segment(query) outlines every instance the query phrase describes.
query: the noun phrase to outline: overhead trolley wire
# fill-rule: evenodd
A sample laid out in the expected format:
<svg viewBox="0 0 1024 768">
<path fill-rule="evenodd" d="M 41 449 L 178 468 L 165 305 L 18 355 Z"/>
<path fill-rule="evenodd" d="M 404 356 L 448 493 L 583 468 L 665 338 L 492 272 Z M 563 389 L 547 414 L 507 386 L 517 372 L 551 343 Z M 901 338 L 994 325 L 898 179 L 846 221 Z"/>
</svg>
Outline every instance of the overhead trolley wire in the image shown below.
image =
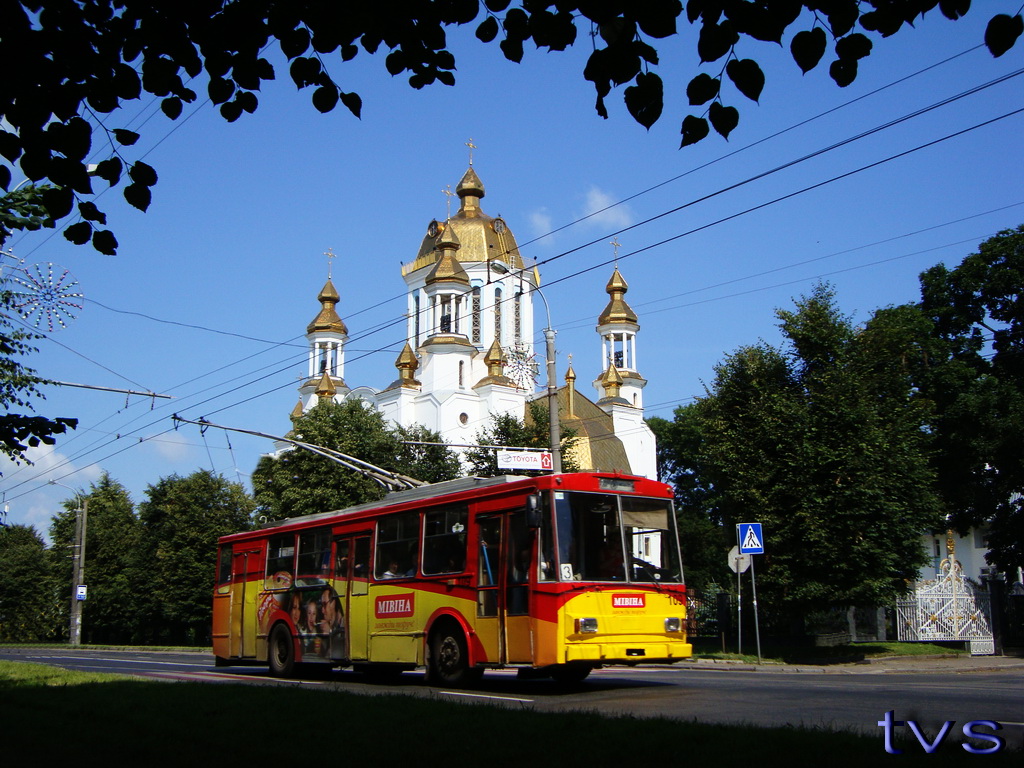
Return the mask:
<svg viewBox="0 0 1024 768">
<path fill-rule="evenodd" d="M 827 152 L 883 130 L 1020 74 L 1024 69 L 1014 72 L 905 116 L 766 171 L 630 226 L 621 228 L 614 233 L 537 262 L 536 266 L 547 264 L 602 241 L 607 237 L 630 231 L 706 200 L 768 176 Z M 875 167 L 1020 113 L 1023 109 L 1018 109 L 918 146 L 801 189 L 679 234 L 617 257 L 621 260 L 653 249 L 708 228 Z M 616 260 L 610 259 L 601 263 L 569 274 L 548 283 L 547 287 L 612 263 Z M 214 414 L 290 385 L 289 383 L 219 409 Z M 394 321 L 380 326 L 373 332 L 378 332 L 406 320 L 402 317 Z M 352 362 L 384 350 L 379 347 L 354 358 Z M 281 371 L 276 371 L 246 383 L 246 387 Z M 217 398 L 210 398 L 194 406 L 187 406 L 188 409 L 197 408 Z M 391 343 L 402 343 L 403 339 Z"/>
</svg>

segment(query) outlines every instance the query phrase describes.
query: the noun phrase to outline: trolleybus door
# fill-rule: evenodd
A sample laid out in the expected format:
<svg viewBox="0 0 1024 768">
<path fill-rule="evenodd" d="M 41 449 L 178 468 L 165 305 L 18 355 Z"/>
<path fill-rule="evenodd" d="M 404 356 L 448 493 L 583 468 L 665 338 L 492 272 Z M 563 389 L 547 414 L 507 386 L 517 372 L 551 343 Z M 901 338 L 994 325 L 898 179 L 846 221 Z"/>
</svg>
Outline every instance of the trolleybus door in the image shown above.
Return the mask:
<svg viewBox="0 0 1024 768">
<path fill-rule="evenodd" d="M 368 534 L 336 538 L 335 543 L 335 588 L 342 606 L 343 624 L 340 654 L 332 647 L 332 657 L 338 659 L 367 660 L 368 614 L 370 606 L 368 587 L 370 536 Z"/>
<path fill-rule="evenodd" d="M 232 558 L 231 610 L 230 615 L 230 656 L 235 657 L 254 657 L 256 652 L 255 602 L 251 606 L 248 596 L 252 590 L 249 580 L 250 565 L 260 572 L 259 550 L 235 551 Z"/>
<path fill-rule="evenodd" d="M 476 634 L 483 647 L 488 663 L 512 663 L 532 661 L 531 627 L 528 608 L 529 594 L 528 577 L 531 559 L 531 541 L 523 512 L 478 517 L 477 611 Z"/>
</svg>

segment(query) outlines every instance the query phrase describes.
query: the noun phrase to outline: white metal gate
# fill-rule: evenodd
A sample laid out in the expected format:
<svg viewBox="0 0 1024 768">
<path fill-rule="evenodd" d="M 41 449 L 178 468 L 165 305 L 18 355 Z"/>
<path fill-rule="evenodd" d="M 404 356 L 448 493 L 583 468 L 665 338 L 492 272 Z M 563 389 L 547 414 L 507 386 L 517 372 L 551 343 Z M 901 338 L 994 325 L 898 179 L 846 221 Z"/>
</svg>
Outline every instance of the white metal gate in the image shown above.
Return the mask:
<svg viewBox="0 0 1024 768">
<path fill-rule="evenodd" d="M 959 641 L 967 642 L 972 655 L 994 655 L 994 643 L 991 625 L 989 598 L 964 577 L 960 563 L 952 557 L 941 562 L 941 575 L 933 580 L 920 582 L 912 598 L 897 601 L 897 631 L 900 642 Z"/>
</svg>

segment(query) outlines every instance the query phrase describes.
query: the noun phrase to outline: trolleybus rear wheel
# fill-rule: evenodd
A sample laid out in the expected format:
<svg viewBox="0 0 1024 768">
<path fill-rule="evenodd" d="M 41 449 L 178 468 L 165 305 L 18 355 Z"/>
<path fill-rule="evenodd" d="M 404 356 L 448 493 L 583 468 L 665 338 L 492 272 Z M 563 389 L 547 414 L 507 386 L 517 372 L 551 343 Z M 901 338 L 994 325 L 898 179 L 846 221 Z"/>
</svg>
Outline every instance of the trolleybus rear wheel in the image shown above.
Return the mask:
<svg viewBox="0 0 1024 768">
<path fill-rule="evenodd" d="M 444 626 L 437 630 L 431 637 L 428 672 L 431 682 L 436 685 L 457 686 L 467 685 L 480 679 L 483 671 L 469 668 L 468 664 L 469 660 L 468 651 L 464 635 L 461 629 L 451 626 Z"/>
<path fill-rule="evenodd" d="M 277 677 L 289 677 L 295 672 L 294 642 L 290 631 L 285 624 L 277 624 L 273 629 L 270 635 L 268 645 L 268 660 L 271 674 Z"/>
</svg>

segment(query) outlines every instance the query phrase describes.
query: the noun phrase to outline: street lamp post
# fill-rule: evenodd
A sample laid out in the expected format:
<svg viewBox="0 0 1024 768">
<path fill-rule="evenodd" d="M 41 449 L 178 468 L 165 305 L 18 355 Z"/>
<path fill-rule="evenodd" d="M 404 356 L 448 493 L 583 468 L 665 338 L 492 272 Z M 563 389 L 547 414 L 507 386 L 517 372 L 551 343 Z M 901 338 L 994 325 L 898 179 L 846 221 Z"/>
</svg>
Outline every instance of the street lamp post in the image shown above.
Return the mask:
<svg viewBox="0 0 1024 768">
<path fill-rule="evenodd" d="M 75 495 L 78 503 L 75 519 L 75 542 L 73 546 L 71 598 L 70 611 L 70 645 L 75 646 L 81 645 L 82 613 L 84 596 L 79 597 L 79 588 L 84 586 L 88 498 L 69 486 L 50 480 L 49 484 L 58 485 L 72 491 Z"/>
<path fill-rule="evenodd" d="M 562 473 L 562 460 L 560 444 L 560 423 L 557 400 L 557 394 L 555 350 L 555 332 L 552 326 L 550 309 L 546 298 L 539 288 L 533 288 L 542 299 L 545 306 L 547 318 L 547 325 L 543 330 L 546 342 L 547 384 L 547 396 L 549 411 L 549 436 L 553 473 Z"/>
</svg>

